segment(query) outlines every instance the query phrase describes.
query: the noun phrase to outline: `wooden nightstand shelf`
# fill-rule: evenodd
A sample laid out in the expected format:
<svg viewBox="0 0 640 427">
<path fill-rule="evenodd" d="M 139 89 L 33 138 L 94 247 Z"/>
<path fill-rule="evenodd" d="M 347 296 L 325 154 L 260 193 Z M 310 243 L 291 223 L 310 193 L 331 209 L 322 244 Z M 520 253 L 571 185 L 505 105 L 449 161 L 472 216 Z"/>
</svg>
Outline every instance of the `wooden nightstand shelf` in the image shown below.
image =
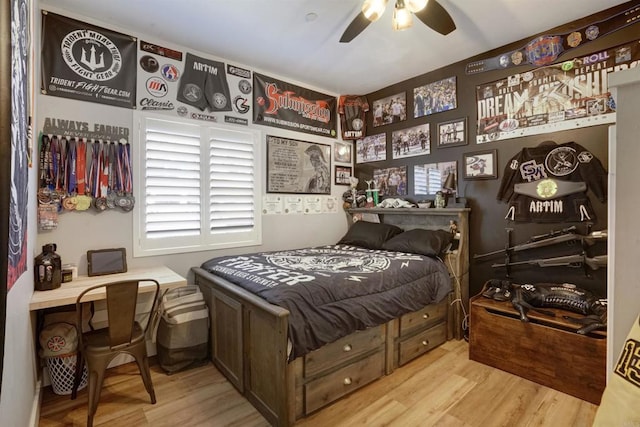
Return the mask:
<svg viewBox="0 0 640 427">
<path fill-rule="evenodd" d="M 551 309 L 557 317 L 551 317 L 532 311 L 528 312 L 530 323 L 521 322 L 518 314 L 509 302 L 500 302 L 480 296 L 471 298 L 469 359 L 492 366 L 595 404 L 599 404 L 606 382 L 606 332 L 597 331 L 585 336 L 575 333 L 579 326 L 562 318 L 562 316 L 580 317 L 581 315 L 568 311 Z"/>
</svg>

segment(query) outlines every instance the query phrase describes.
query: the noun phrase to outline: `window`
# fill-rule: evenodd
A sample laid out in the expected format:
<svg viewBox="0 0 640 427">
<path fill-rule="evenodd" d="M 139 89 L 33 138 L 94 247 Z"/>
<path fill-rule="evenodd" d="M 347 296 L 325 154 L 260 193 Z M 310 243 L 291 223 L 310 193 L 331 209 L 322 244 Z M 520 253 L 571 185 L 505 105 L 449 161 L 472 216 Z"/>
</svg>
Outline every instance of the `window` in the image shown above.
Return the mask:
<svg viewBox="0 0 640 427">
<path fill-rule="evenodd" d="M 135 113 L 134 120 L 138 129 L 134 145 L 134 174 L 138 177 L 135 183 L 136 204 L 134 210 L 134 256 L 144 256 L 218 249 L 261 244 L 260 184 L 257 179 L 260 175 L 260 132 L 249 129 L 233 129 L 214 124 L 204 124 L 187 120 L 161 117 L 146 113 Z"/>
<path fill-rule="evenodd" d="M 414 182 L 415 186 L 414 193 L 422 195 L 431 195 L 442 189 L 442 178 L 441 173 L 437 168 L 429 166 L 436 166 L 436 163 L 431 165 L 414 165 Z"/>
</svg>

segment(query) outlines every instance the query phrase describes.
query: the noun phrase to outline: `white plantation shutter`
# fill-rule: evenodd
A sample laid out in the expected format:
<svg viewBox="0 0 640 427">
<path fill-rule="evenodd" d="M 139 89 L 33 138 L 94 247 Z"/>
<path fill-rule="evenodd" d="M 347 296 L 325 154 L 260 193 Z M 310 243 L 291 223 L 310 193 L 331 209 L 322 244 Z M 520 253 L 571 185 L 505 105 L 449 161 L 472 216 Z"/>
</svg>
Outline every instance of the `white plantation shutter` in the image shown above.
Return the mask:
<svg viewBox="0 0 640 427">
<path fill-rule="evenodd" d="M 254 197 L 255 179 L 253 146 L 252 141 L 236 139 L 231 135 L 223 135 L 219 133 L 210 140 L 209 162 L 210 170 L 210 229 L 211 233 L 225 233 L 247 231 L 254 227 L 255 212 Z"/>
<path fill-rule="evenodd" d="M 199 236 L 201 231 L 201 193 L 200 130 L 198 126 L 170 123 L 149 119 L 145 134 L 146 138 L 145 156 L 146 160 L 144 193 L 146 202 L 144 208 L 145 237 L 151 239 L 186 236 Z"/>
<path fill-rule="evenodd" d="M 442 190 L 442 174 L 439 169 L 433 167 L 429 167 L 429 165 L 414 165 L 414 190 L 415 194 L 426 195 L 434 195 L 437 191 Z"/>
<path fill-rule="evenodd" d="M 133 146 L 138 158 L 133 170 L 141 177 L 136 182 L 136 205 L 134 211 L 134 256 L 142 256 L 256 245 L 261 243 L 260 186 L 256 179 L 259 174 L 259 132 L 248 129 L 238 130 L 180 119 L 157 117 L 149 113 L 137 113 L 135 122 L 139 123 L 138 142 Z"/>
</svg>

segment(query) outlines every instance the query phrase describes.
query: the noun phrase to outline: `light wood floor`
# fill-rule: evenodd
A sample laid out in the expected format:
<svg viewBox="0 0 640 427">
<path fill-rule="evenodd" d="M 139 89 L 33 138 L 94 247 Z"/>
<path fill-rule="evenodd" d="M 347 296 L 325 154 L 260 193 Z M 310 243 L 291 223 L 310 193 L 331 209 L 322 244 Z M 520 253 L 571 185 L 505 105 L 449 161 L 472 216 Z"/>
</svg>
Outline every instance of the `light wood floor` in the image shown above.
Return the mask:
<svg viewBox="0 0 640 427">
<path fill-rule="evenodd" d="M 468 359 L 468 343 L 461 341 L 449 341 L 438 348 L 326 408 L 298 422 L 296 426 L 466 426 L 520 426 L 591 427 L 597 406 L 573 397 Z M 135 364 L 127 364 L 108 371 L 93 426 L 126 427 L 151 426 L 268 426 L 267 422 L 224 378 L 212 364 L 168 376 L 156 365 L 151 368 L 158 403 L 151 405 Z M 56 396 L 48 386 L 44 392 L 39 426 L 85 426 L 87 398 L 86 389 L 79 392 L 78 398 L 74 402 L 67 396 Z"/>
</svg>

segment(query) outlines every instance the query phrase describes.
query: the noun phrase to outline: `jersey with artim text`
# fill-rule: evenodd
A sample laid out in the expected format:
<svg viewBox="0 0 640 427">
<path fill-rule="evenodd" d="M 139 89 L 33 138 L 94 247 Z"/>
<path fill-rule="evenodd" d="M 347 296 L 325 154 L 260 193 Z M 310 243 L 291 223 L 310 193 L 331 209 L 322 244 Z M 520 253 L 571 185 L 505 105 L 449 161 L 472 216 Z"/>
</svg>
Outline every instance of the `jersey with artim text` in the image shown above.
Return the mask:
<svg viewBox="0 0 640 427">
<path fill-rule="evenodd" d="M 606 202 L 607 180 L 607 173 L 600 161 L 589 151 L 575 142 L 556 144 L 550 141 L 536 147 L 524 148 L 507 163 L 497 196 L 498 200 L 509 203 L 506 219 L 518 222 L 565 222 L 596 221 L 596 216 L 587 193 L 589 188 L 601 203 Z"/>
<path fill-rule="evenodd" d="M 350 95 L 343 95 L 339 97 L 338 111 L 340 115 L 341 122 L 342 138 L 344 140 L 354 140 L 362 138 L 366 135 L 365 129 L 365 113 L 369 111 L 369 107 L 366 96 Z"/>
</svg>

